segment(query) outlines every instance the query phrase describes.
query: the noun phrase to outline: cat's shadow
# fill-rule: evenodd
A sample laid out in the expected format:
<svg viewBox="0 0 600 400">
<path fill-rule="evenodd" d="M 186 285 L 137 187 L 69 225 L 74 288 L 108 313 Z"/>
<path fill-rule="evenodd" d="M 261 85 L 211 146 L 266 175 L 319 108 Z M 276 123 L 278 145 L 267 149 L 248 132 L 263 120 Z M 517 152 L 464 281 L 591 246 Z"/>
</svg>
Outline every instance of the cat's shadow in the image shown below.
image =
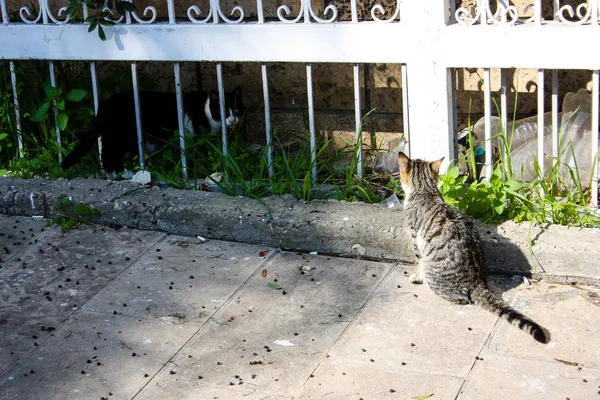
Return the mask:
<svg viewBox="0 0 600 400">
<path fill-rule="evenodd" d="M 499 291 L 504 292 L 521 285 L 524 281 L 523 277 L 530 278 L 535 278 L 544 273 L 533 268 L 531 262 L 535 262 L 535 256 L 531 255 L 527 256 L 524 251 L 526 244 L 518 245 L 512 242 L 508 235 L 506 235 L 500 225 L 486 224 L 475 222 L 481 237 L 484 252 L 488 269 L 488 283 L 491 289 L 495 292 Z M 502 279 L 502 285 L 494 284 L 494 277 L 504 277 L 512 279 Z"/>
</svg>

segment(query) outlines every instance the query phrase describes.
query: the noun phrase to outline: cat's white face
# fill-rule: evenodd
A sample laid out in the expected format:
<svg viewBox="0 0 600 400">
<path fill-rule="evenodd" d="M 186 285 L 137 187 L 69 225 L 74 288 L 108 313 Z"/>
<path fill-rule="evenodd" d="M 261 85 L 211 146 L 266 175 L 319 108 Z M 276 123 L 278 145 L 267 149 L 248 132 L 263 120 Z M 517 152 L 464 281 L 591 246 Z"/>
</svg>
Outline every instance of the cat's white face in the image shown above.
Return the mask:
<svg viewBox="0 0 600 400">
<path fill-rule="evenodd" d="M 233 127 L 238 121 L 234 114 L 232 109 L 230 107 L 228 111 L 229 116 L 226 119 L 226 126 L 229 128 Z"/>
</svg>

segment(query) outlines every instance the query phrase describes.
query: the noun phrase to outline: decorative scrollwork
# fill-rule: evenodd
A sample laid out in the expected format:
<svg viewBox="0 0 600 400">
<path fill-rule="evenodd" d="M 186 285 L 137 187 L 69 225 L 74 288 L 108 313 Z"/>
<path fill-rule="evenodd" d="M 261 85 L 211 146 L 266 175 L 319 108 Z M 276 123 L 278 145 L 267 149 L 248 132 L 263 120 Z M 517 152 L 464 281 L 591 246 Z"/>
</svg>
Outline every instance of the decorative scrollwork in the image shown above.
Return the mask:
<svg viewBox="0 0 600 400">
<path fill-rule="evenodd" d="M 33 12 L 29 6 L 23 6 L 22 8 L 21 6 L 19 13 L 22 21 L 27 24 L 33 24 L 37 23 L 41 20 L 43 12 L 42 8 L 37 9 L 38 13 L 35 19 L 30 19 L 30 18 L 33 14 Z"/>
<path fill-rule="evenodd" d="M 292 19 L 287 19 L 283 14 L 287 16 L 291 14 L 290 8 L 286 5 L 281 5 L 277 10 L 278 19 L 284 23 L 296 23 L 302 19 L 307 23 L 311 22 L 311 17 L 318 23 L 332 23 L 337 19 L 338 11 L 334 5 L 328 5 L 323 12 L 323 16 L 325 17 L 329 14 L 332 16 L 328 18 L 320 18 L 312 8 L 311 1 L 309 0 L 301 0 L 301 10 L 296 18 Z"/>
<path fill-rule="evenodd" d="M 109 16 L 104 17 L 104 20 L 112 22 L 116 24 L 122 23 L 125 18 L 125 15 L 120 15 L 119 18 L 116 19 L 112 18 Z M 101 10 L 104 12 L 108 12 L 111 16 L 117 14 L 115 11 L 106 6 Z"/>
<path fill-rule="evenodd" d="M 133 18 L 136 21 L 141 24 L 148 24 L 153 23 L 156 19 L 157 15 L 157 11 L 155 7 L 151 6 L 147 6 L 144 10 L 142 15 L 147 18 L 149 14 L 153 15 L 150 18 L 145 20 L 138 16 L 136 12 L 135 11 L 131 11 L 130 13 Z"/>
<path fill-rule="evenodd" d="M 400 1 L 397 1 L 396 6 L 396 8 L 393 15 L 389 18 L 385 19 L 383 19 L 377 16 L 377 12 L 382 16 L 384 16 L 386 12 L 382 5 L 378 4 L 373 6 L 371 10 L 371 15 L 373 19 L 375 22 L 386 23 L 392 22 L 397 20 L 400 14 Z"/>
<path fill-rule="evenodd" d="M 487 9 L 488 13 L 488 23 L 491 23 L 495 25 L 513 25 L 519 21 L 519 12 L 517 7 L 507 2 L 503 1 L 498 1 L 497 4 L 496 12 L 492 15 L 489 5 L 489 0 Z"/>
<path fill-rule="evenodd" d="M 29 18 L 34 14 L 30 6 L 22 6 L 19 12 L 22 21 L 28 24 L 35 24 L 42 20 L 44 24 L 49 22 L 49 20 L 56 24 L 64 24 L 68 22 L 68 16 L 66 15 L 67 7 L 63 7 L 58 10 L 58 17 L 64 17 L 64 19 L 59 19 L 55 17 L 52 13 L 48 4 L 48 0 L 39 0 L 38 3 L 39 7 L 37 11 L 38 13 L 34 20 Z"/>
<path fill-rule="evenodd" d="M 207 23 L 211 18 L 213 13 L 212 8 L 210 9 L 208 14 L 206 18 L 204 19 L 197 19 L 194 15 L 193 17 L 192 13 L 196 14 L 197 17 L 201 16 L 201 11 L 199 7 L 195 5 L 193 5 L 188 8 L 187 13 L 188 19 L 193 23 Z"/>
<path fill-rule="evenodd" d="M 587 3 L 580 3 L 576 8 L 574 12 L 572 5 L 565 5 L 559 8 L 559 9 L 556 13 L 556 15 L 561 22 L 567 25 L 575 26 L 584 24 L 591 21 L 592 7 Z M 578 19 L 574 21 L 572 20 L 576 15 Z M 565 17 L 565 11 L 569 17 Z M 597 18 L 599 16 L 594 16 Z"/>
<path fill-rule="evenodd" d="M 202 19 L 198 19 L 197 17 L 201 16 L 201 11 L 199 7 L 195 5 L 190 6 L 187 11 L 187 15 L 189 20 L 193 23 L 201 23 L 199 24 L 208 23 L 212 19 L 213 23 L 218 23 L 218 18 L 222 19 L 226 23 L 234 24 L 241 23 L 243 20 L 245 15 L 242 7 L 238 5 L 233 8 L 230 14 L 232 16 L 237 13 L 240 16 L 236 19 L 232 19 L 225 15 L 221 8 L 218 0 L 210 0 L 210 8 L 206 18 Z M 196 13 L 196 16 L 192 15 Z"/>
<path fill-rule="evenodd" d="M 455 18 L 458 23 L 464 25 L 473 25 L 480 21 L 481 17 L 481 5 L 479 0 L 469 9 L 462 7 L 458 8 L 455 12 Z"/>
</svg>

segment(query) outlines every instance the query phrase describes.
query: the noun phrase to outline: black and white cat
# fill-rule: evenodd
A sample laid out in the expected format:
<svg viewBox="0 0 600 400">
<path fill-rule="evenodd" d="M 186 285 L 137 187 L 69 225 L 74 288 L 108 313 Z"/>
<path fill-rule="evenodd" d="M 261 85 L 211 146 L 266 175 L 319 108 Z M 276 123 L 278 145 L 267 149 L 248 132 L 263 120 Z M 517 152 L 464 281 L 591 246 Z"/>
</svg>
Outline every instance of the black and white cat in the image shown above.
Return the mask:
<svg viewBox="0 0 600 400">
<path fill-rule="evenodd" d="M 91 129 L 85 133 L 80 141 L 62 163 L 62 167 L 66 169 L 76 164 L 93 146 L 99 136 L 102 138 L 102 166 L 108 178 L 113 179 L 117 177 L 130 178 L 133 173 L 125 170 L 123 163 L 138 154 L 138 144 L 133 91 L 116 94 L 101 103 Z M 140 117 L 144 134 L 144 150 L 148 152 L 155 151 L 172 137 L 174 131 L 178 130 L 178 114 L 175 94 L 149 91 L 139 91 Z M 221 129 L 221 118 L 219 96 L 214 90 L 209 93 L 193 92 L 183 94 L 184 116 L 184 127 L 186 131 L 199 132 L 203 129 L 215 132 Z M 228 128 L 234 126 L 241 117 L 244 111 L 240 86 L 226 95 L 225 102 L 226 114 L 225 123 Z"/>
</svg>

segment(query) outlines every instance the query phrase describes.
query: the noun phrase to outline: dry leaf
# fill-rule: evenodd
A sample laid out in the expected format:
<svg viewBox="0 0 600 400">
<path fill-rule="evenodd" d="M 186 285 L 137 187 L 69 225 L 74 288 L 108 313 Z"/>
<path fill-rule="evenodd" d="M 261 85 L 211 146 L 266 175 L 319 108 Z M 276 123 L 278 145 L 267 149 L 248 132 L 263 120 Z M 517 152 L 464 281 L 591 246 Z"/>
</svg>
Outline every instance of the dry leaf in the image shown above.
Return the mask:
<svg viewBox="0 0 600 400">
<path fill-rule="evenodd" d="M 264 278 L 266 278 L 268 273 L 267 269 L 266 268 L 262 270 L 261 276 Z"/>
<path fill-rule="evenodd" d="M 556 358 L 553 358 L 557 361 L 570 366 L 577 366 L 580 365 L 576 362 L 568 361 Z"/>
</svg>

